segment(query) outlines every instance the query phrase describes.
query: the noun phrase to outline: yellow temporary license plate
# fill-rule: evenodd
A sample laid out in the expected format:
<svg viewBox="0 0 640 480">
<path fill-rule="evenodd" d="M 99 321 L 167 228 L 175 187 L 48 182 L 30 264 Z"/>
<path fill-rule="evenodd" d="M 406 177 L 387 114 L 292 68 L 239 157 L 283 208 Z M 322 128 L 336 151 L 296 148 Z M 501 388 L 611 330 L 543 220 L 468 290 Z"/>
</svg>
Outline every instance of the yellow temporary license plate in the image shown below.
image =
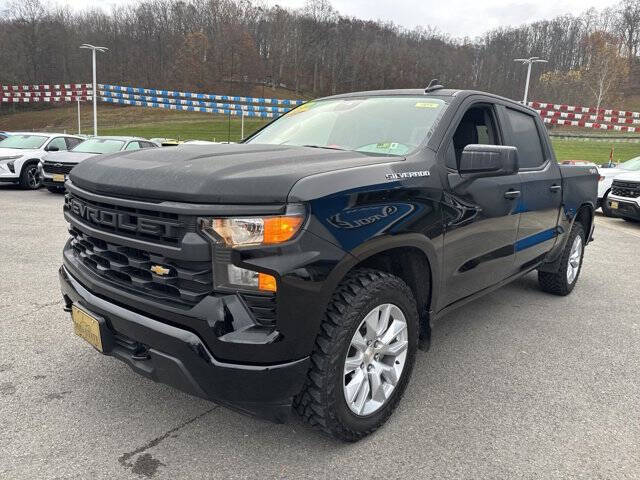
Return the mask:
<svg viewBox="0 0 640 480">
<path fill-rule="evenodd" d="M 74 329 L 74 333 L 84 339 L 102 353 L 103 349 L 99 323 L 97 319 L 73 305 L 72 308 L 72 318 Z"/>
<path fill-rule="evenodd" d="M 54 174 L 53 177 L 53 181 L 58 182 L 65 182 L 65 175 L 63 174 Z"/>
<path fill-rule="evenodd" d="M 619 203 L 616 201 L 611 201 L 610 203 L 610 207 L 613 209 L 618 209 L 619 207 Z"/>
</svg>

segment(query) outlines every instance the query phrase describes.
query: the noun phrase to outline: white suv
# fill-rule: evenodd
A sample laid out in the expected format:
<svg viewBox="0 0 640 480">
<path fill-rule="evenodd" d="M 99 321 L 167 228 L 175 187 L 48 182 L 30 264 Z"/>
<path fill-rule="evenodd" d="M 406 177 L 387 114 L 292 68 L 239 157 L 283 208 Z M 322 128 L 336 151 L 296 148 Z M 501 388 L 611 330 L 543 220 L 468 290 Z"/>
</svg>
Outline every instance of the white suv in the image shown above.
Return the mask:
<svg viewBox="0 0 640 480">
<path fill-rule="evenodd" d="M 598 185 L 598 204 L 602 207 L 602 211 L 605 216 L 614 216 L 608 206 L 608 197 L 611 191 L 613 181 L 619 177 L 619 176 L 628 172 L 640 171 L 640 157 L 635 157 L 625 162 L 621 163 L 615 168 L 599 168 L 600 179 Z"/>
<path fill-rule="evenodd" d="M 40 179 L 38 175 L 38 164 L 47 152 L 58 151 L 64 151 L 72 148 L 84 140 L 80 137 L 72 135 L 45 133 L 17 132 L 12 134 L 0 142 L 0 182 L 17 183 L 22 187 L 28 189 L 36 189 L 40 187 Z"/>
<path fill-rule="evenodd" d="M 618 176 L 613 180 L 611 190 L 606 201 L 607 206 L 612 216 L 619 217 L 629 221 L 640 222 L 640 172 L 630 172 L 624 173 Z"/>
</svg>

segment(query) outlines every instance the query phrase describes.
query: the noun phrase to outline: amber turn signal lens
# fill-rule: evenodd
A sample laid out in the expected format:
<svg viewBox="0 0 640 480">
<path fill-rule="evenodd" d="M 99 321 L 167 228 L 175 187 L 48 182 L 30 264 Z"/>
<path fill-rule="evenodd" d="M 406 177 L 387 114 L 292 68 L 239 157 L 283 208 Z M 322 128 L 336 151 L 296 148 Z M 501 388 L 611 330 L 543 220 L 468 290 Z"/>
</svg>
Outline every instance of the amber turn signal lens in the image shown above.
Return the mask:
<svg viewBox="0 0 640 480">
<path fill-rule="evenodd" d="M 288 216 L 268 217 L 264 218 L 264 225 L 263 244 L 275 244 L 284 242 L 292 238 L 299 230 L 304 217 L 296 215 L 297 216 Z"/>
<path fill-rule="evenodd" d="M 258 286 L 259 290 L 275 292 L 277 291 L 276 279 L 272 276 L 264 273 L 259 273 L 258 278 Z"/>
</svg>

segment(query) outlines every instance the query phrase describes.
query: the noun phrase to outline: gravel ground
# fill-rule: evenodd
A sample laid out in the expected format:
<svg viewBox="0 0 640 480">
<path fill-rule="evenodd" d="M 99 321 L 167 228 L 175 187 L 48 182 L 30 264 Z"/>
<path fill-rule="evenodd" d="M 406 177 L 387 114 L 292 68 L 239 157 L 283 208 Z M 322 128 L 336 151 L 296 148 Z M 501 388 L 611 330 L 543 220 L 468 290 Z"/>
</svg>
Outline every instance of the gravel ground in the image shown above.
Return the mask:
<svg viewBox="0 0 640 480">
<path fill-rule="evenodd" d="M 396 413 L 380 431 L 355 445 L 338 443 L 297 422 L 278 425 L 250 418 L 139 377 L 120 362 L 99 355 L 73 333 L 69 316 L 62 311 L 57 275 L 67 231 L 61 213 L 63 198 L 43 190 L 28 193 L 9 186 L 0 186 L 0 479 L 28 479 L 177 478 L 182 479 L 303 478 L 457 478 L 562 478 L 613 479 L 640 478 L 640 354 L 640 299 L 638 288 L 640 226 L 598 216 L 594 243 L 587 248 L 583 271 L 575 291 L 566 298 L 552 297 L 539 291 L 534 273 L 441 319 L 434 328 L 432 350 L 420 354 L 408 390 Z"/>
</svg>

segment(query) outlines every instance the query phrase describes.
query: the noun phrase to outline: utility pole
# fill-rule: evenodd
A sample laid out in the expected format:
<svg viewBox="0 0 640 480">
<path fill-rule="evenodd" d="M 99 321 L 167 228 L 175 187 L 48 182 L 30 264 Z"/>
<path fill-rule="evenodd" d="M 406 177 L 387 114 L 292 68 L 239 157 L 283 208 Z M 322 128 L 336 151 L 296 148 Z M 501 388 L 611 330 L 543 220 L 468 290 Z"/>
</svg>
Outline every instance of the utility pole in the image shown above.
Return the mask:
<svg viewBox="0 0 640 480">
<path fill-rule="evenodd" d="M 535 57 L 531 57 L 526 59 L 522 58 L 514 59 L 515 62 L 519 62 L 527 65 L 527 73 L 524 94 L 523 100 L 523 104 L 527 105 L 529 87 L 532 64 L 535 63 L 546 63 L 549 61 Z"/>
<path fill-rule="evenodd" d="M 95 46 L 88 44 L 83 44 L 78 48 L 84 49 L 88 49 L 92 50 L 92 60 L 93 82 L 93 116 L 94 132 L 94 136 L 97 136 L 97 93 L 96 70 L 96 51 L 103 53 L 109 49 L 106 47 Z"/>
</svg>

